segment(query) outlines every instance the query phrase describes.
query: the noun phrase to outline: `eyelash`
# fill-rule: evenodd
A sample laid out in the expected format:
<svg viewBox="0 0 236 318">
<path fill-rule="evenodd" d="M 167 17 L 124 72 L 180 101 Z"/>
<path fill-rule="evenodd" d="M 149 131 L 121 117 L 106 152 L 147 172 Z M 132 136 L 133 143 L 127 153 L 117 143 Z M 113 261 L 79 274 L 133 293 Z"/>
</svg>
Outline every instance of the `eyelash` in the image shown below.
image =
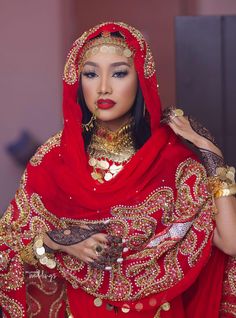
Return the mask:
<svg viewBox="0 0 236 318">
<path fill-rule="evenodd" d="M 117 71 L 113 73 L 112 77 L 119 78 L 123 78 L 128 75 L 128 71 L 126 70 L 124 71 Z M 84 76 L 90 79 L 92 79 L 98 76 L 95 71 L 85 71 L 81 74 Z"/>
</svg>

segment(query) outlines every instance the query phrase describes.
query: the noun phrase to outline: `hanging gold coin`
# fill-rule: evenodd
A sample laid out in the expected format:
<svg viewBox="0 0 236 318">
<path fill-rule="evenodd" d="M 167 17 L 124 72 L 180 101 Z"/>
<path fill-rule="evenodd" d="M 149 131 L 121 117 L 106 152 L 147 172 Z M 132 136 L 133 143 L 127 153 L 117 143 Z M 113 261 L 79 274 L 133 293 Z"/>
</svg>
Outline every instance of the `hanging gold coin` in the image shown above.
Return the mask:
<svg viewBox="0 0 236 318">
<path fill-rule="evenodd" d="M 94 299 L 94 305 L 97 307 L 101 307 L 102 305 L 102 299 L 98 298 Z"/>
<path fill-rule="evenodd" d="M 104 177 L 104 178 L 106 181 L 110 181 L 112 179 L 113 175 L 111 173 L 107 172 Z"/>
</svg>

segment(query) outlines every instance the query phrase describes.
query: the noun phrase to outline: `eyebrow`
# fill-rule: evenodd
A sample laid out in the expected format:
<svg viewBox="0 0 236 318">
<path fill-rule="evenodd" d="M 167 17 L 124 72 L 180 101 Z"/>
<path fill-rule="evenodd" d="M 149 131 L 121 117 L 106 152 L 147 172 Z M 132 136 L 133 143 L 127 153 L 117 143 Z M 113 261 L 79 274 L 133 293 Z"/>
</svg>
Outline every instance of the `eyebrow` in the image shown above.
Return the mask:
<svg viewBox="0 0 236 318">
<path fill-rule="evenodd" d="M 114 67 L 125 65 L 129 67 L 131 67 L 129 63 L 123 62 L 115 62 L 113 63 L 109 66 Z M 97 63 L 88 61 L 86 62 L 85 62 L 83 66 L 90 65 L 90 66 L 99 67 L 99 65 Z"/>
</svg>

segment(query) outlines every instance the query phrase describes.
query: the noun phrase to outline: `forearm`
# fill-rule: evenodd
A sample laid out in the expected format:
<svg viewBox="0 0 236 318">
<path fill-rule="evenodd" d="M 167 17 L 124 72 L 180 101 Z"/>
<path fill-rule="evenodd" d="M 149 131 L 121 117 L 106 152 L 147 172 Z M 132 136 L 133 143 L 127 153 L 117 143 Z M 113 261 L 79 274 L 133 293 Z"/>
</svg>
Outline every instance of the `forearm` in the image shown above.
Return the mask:
<svg viewBox="0 0 236 318">
<path fill-rule="evenodd" d="M 50 239 L 48 235 L 45 233 L 43 238 L 44 244 L 50 248 L 51 249 L 55 251 L 60 250 L 58 249 L 63 248 L 60 245 Z"/>
<path fill-rule="evenodd" d="M 233 196 L 229 196 L 227 197 L 223 197 L 215 199 L 215 202 L 217 210 L 215 220 L 216 218 L 216 226 L 213 241 L 216 246 L 221 250 L 227 254 L 232 256 L 236 256 L 236 198 Z"/>
</svg>

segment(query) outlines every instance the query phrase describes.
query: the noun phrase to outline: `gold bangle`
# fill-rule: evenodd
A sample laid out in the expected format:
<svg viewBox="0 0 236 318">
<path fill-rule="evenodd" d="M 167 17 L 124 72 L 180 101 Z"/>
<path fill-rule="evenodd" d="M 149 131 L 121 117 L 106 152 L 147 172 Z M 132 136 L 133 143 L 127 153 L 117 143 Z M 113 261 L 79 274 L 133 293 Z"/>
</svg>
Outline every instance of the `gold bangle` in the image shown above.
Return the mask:
<svg viewBox="0 0 236 318">
<path fill-rule="evenodd" d="M 233 184 L 233 185 L 223 188 L 223 187 L 219 189 L 218 190 L 214 195 L 215 198 L 225 197 L 235 195 L 236 193 L 236 184 Z"/>
<path fill-rule="evenodd" d="M 35 237 L 35 238 L 33 246 L 33 249 L 35 253 L 36 258 L 39 260 L 40 264 L 44 265 L 50 269 L 52 269 L 56 267 L 56 263 L 54 259 L 47 254 L 44 246 L 43 238 L 44 234 L 40 234 Z"/>
</svg>

